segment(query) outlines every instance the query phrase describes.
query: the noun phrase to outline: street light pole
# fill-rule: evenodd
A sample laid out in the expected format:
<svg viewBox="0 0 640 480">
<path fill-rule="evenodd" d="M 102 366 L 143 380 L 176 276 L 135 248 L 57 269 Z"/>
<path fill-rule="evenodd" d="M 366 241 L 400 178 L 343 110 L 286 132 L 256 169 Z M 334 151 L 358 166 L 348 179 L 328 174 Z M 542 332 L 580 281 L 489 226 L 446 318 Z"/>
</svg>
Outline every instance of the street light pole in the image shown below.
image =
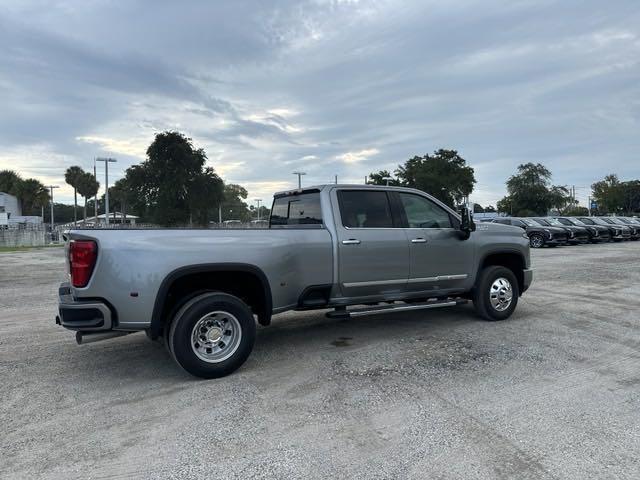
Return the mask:
<svg viewBox="0 0 640 480">
<path fill-rule="evenodd" d="M 96 189 L 96 193 L 94 196 L 94 223 L 97 224 L 98 220 L 98 212 L 97 195 L 97 191 Z M 94 175 L 94 179 L 97 183 L 97 176 L 96 161 L 96 157 L 94 157 L 94 169 L 93 167 Z"/>
<path fill-rule="evenodd" d="M 262 199 L 255 199 L 253 200 L 257 202 L 257 219 L 259 222 L 260 218 L 260 201 L 261 203 Z"/>
<path fill-rule="evenodd" d="M 50 193 L 51 201 L 50 199 L 51 217 L 50 219 L 51 223 L 51 228 L 52 240 L 53 242 L 54 222 L 54 200 L 53 189 L 58 188 L 59 188 L 59 186 L 51 185 L 47 187 L 50 189 Z"/>
<path fill-rule="evenodd" d="M 301 177 L 304 175 L 306 175 L 306 172 L 295 171 L 297 172 L 293 172 L 293 174 L 298 176 L 298 189 L 301 189 Z"/>
<path fill-rule="evenodd" d="M 108 190 L 109 186 L 108 179 L 108 164 L 111 163 L 117 162 L 117 160 L 112 158 L 98 158 L 95 160 L 105 162 L 105 224 L 109 226 L 109 194 Z"/>
</svg>

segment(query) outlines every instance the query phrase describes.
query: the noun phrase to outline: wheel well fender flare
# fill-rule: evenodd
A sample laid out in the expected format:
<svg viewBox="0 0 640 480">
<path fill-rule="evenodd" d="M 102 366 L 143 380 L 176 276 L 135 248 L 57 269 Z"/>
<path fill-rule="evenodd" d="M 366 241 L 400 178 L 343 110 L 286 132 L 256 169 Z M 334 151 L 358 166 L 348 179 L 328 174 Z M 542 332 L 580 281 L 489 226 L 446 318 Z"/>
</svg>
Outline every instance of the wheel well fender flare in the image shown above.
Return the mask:
<svg viewBox="0 0 640 480">
<path fill-rule="evenodd" d="M 211 264 L 201 264 L 184 266 L 176 269 L 167 274 L 161 283 L 156 294 L 149 332 L 151 338 L 155 339 L 159 337 L 164 325 L 163 313 L 168 293 L 175 282 L 180 279 L 189 275 L 202 273 L 229 272 L 235 272 L 248 273 L 254 275 L 258 280 L 262 286 L 264 297 L 264 316 L 259 323 L 269 325 L 273 308 L 273 303 L 271 288 L 267 277 L 263 271 L 258 267 L 254 265 L 241 263 L 213 263 Z"/>
<path fill-rule="evenodd" d="M 525 257 L 522 252 L 516 249 L 503 248 L 498 250 L 492 250 L 484 253 L 480 258 L 478 264 L 478 268 L 474 280 L 474 288 L 482 270 L 488 265 L 500 265 L 511 268 L 503 263 L 491 263 L 487 264 L 487 260 L 491 257 L 506 256 L 512 258 L 517 258 L 522 267 L 518 270 L 513 271 L 519 283 L 519 293 L 522 293 L 524 278 L 524 274 L 523 269 L 527 268 Z"/>
</svg>

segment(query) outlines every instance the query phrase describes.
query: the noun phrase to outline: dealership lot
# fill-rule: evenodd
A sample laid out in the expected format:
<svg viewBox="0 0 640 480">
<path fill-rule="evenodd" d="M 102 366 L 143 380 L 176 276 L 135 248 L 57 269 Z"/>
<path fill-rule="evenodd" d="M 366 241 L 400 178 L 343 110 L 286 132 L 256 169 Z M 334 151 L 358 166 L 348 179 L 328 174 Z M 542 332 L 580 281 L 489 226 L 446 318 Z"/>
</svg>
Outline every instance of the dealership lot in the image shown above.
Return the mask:
<svg viewBox="0 0 640 480">
<path fill-rule="evenodd" d="M 510 320 L 490 324 L 475 317 L 470 306 L 414 313 L 400 313 L 347 320 L 326 319 L 323 312 L 296 312 L 276 317 L 271 327 L 259 327 L 255 350 L 245 365 L 231 376 L 211 381 L 196 380 L 179 369 L 166 353 L 162 344 L 150 342 L 142 333 L 91 345 L 76 346 L 72 333 L 54 325 L 57 285 L 64 278 L 63 251 L 55 248 L 0 254 L 0 426 L 0 478 L 191 478 L 196 477 L 262 478 L 638 478 L 640 471 L 640 243 L 626 242 L 617 244 L 588 245 L 531 251 L 536 280 Z"/>
</svg>

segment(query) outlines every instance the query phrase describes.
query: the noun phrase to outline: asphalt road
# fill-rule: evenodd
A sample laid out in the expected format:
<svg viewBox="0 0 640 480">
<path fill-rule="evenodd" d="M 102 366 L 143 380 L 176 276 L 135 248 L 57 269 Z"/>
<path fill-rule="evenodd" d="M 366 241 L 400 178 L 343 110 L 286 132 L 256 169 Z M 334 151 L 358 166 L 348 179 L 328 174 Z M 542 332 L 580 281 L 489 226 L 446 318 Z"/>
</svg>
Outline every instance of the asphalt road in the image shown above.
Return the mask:
<svg viewBox="0 0 640 480">
<path fill-rule="evenodd" d="M 314 478 L 547 479 L 640 478 L 640 243 L 629 243 L 544 249 L 532 252 L 536 275 L 532 289 L 522 298 L 515 315 L 509 321 L 490 323 L 479 320 L 470 307 L 385 315 L 346 321 L 325 319 L 323 312 L 292 313 L 276 317 L 271 327 L 259 327 L 256 348 L 247 363 L 232 376 L 206 382 L 190 377 L 172 362 L 161 344 L 148 341 L 144 333 L 77 347 L 72 334 L 54 324 L 57 284 L 64 275 L 61 249 L 0 254 L 0 478 Z"/>
</svg>

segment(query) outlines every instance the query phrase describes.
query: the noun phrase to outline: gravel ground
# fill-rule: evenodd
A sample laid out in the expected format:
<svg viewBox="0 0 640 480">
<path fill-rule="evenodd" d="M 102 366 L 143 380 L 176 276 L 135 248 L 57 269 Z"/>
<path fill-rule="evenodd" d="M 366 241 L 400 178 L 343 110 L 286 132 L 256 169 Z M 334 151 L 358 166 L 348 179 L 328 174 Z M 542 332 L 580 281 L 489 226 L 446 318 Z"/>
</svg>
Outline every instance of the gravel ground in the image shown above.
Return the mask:
<svg viewBox="0 0 640 480">
<path fill-rule="evenodd" d="M 242 369 L 224 379 L 204 381 L 191 378 L 172 362 L 162 346 L 139 334 L 77 347 L 72 334 L 54 324 L 57 284 L 64 276 L 62 249 L 50 249 L 0 254 L 0 478 L 12 478 L 405 478 L 456 479 L 640 478 L 640 320 L 640 243 L 629 243 L 544 249 L 532 252 L 536 280 L 509 321 L 493 323 L 478 320 L 470 307 L 384 315 L 345 321 L 325 319 L 323 312 L 290 313 L 276 317 L 272 326 L 259 328 L 255 351 Z"/>
</svg>

